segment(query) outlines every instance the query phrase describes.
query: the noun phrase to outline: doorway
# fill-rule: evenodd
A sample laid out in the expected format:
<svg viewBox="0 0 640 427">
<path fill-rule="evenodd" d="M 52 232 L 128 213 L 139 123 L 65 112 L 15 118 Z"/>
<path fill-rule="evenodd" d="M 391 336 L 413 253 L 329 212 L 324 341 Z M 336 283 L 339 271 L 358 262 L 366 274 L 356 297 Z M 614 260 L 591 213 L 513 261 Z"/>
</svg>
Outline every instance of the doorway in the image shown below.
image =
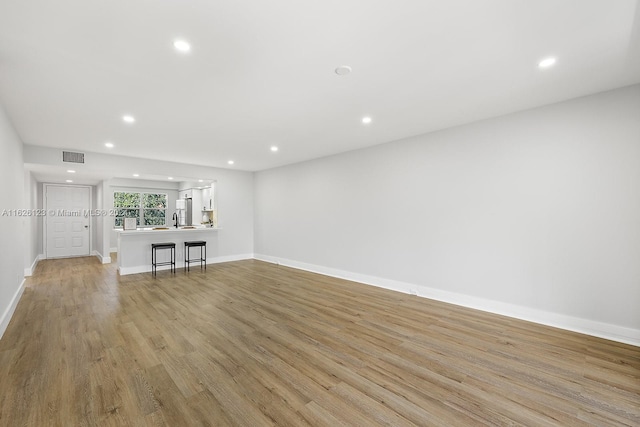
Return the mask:
<svg viewBox="0 0 640 427">
<path fill-rule="evenodd" d="M 91 191 L 90 187 L 44 184 L 45 209 L 47 213 L 45 224 L 45 253 L 47 258 L 73 257 L 90 255 L 90 225 Z"/>
</svg>

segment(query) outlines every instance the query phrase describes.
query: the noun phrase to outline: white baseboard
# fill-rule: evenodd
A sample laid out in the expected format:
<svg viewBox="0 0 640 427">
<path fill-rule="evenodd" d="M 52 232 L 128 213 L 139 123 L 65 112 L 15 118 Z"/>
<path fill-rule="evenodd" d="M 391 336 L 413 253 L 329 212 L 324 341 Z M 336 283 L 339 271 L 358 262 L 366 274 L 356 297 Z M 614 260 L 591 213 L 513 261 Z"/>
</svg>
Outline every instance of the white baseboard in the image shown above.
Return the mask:
<svg viewBox="0 0 640 427">
<path fill-rule="evenodd" d="M 114 248 L 110 248 L 110 253 L 117 253 L 117 247 L 112 247 Z"/>
<path fill-rule="evenodd" d="M 252 253 L 248 253 L 250 254 L 242 254 L 222 256 L 217 257 L 213 258 L 207 258 L 207 263 L 212 263 L 210 264 L 218 263 L 238 261 L 252 259 L 254 259 L 254 254 Z"/>
<path fill-rule="evenodd" d="M 91 253 L 92 256 L 96 256 L 101 263 L 103 264 L 107 264 L 111 263 L 111 257 L 109 256 L 103 256 L 102 254 L 95 250 L 94 249 Z"/>
<path fill-rule="evenodd" d="M 40 254 L 38 255 L 37 255 L 30 267 L 24 269 L 24 276 L 27 277 L 32 276 L 36 268 L 39 261 L 45 258 L 44 254 Z"/>
<path fill-rule="evenodd" d="M 585 334 L 628 344 L 640 347 L 640 329 L 635 329 L 536 309 L 432 288 L 393 280 L 380 278 L 291 260 L 259 254 L 255 254 L 253 258 L 263 261 L 352 281 L 409 294 L 501 315 Z"/>
<path fill-rule="evenodd" d="M 18 289 L 14 295 L 9 305 L 5 310 L 0 319 L 0 337 L 1 339 L 7 328 L 25 288 L 25 280 L 23 279 Z"/>
<path fill-rule="evenodd" d="M 239 255 L 218 256 L 220 257 L 207 258 L 207 264 L 213 264 L 236 261 L 245 260 L 254 258 L 254 254 L 237 254 Z M 118 271 L 121 276 L 126 275 L 143 273 L 152 271 L 151 264 L 147 265 L 143 265 L 128 267 L 118 267 Z M 157 266 L 157 271 L 168 270 L 172 267 L 168 265 Z M 176 269 L 184 267 L 180 262 L 176 262 Z M 197 264 L 193 264 L 191 268 L 197 267 Z"/>
</svg>

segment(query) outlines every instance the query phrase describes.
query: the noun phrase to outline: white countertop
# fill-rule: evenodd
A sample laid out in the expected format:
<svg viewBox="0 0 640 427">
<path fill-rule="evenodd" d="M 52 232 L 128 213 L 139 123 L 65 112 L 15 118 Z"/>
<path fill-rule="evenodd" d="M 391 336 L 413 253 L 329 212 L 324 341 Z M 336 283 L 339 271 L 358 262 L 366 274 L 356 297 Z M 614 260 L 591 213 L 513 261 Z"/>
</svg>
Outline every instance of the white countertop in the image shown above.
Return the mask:
<svg viewBox="0 0 640 427">
<path fill-rule="evenodd" d="M 171 227 L 164 229 L 154 230 L 153 227 L 143 228 L 139 228 L 135 230 L 128 230 L 116 229 L 114 230 L 122 235 L 136 235 L 150 233 L 160 234 L 163 233 L 181 233 L 209 231 L 216 231 L 222 229 L 218 227 L 210 227 L 196 226 L 195 228 L 191 228 L 177 227 L 179 228 Z"/>
</svg>

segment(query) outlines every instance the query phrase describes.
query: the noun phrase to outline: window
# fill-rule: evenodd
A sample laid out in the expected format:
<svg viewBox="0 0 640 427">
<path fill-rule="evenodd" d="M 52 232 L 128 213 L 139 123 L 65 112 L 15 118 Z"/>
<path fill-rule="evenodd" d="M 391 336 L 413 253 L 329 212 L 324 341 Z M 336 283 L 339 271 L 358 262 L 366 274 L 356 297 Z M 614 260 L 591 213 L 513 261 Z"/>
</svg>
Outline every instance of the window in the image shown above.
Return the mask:
<svg viewBox="0 0 640 427">
<path fill-rule="evenodd" d="M 114 207 L 116 210 L 115 227 L 123 227 L 123 218 L 137 218 L 137 226 L 140 226 L 140 193 L 136 193 L 114 192 Z"/>
<path fill-rule="evenodd" d="M 142 195 L 143 197 L 143 202 L 142 217 L 145 225 L 165 225 L 166 221 L 167 195 L 165 194 L 153 194 L 147 193 Z"/>
<path fill-rule="evenodd" d="M 167 194 L 144 193 L 114 192 L 114 207 L 116 210 L 115 227 L 123 227 L 123 218 L 137 218 L 137 226 L 145 226 L 166 225 Z"/>
</svg>

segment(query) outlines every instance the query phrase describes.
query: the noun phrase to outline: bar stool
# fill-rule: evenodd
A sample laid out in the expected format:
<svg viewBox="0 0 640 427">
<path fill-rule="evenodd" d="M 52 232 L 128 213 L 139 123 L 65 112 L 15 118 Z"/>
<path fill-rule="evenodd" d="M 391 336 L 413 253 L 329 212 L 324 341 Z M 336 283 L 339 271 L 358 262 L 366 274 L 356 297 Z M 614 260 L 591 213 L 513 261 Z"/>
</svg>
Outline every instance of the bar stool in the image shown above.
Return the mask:
<svg viewBox="0 0 640 427">
<path fill-rule="evenodd" d="M 185 249 L 185 266 L 188 272 L 189 270 L 189 266 L 191 262 L 200 262 L 201 269 L 204 264 L 204 268 L 206 271 L 206 241 L 184 241 Z M 200 258 L 194 259 L 190 259 L 190 247 L 200 247 Z M 204 249 L 204 257 L 203 254 L 203 247 Z"/>
<path fill-rule="evenodd" d="M 176 245 L 172 242 L 166 242 L 164 243 L 157 243 L 151 244 L 152 252 L 152 272 L 155 277 L 158 266 L 163 265 L 171 265 L 171 271 L 175 274 L 175 249 Z M 171 259 L 170 261 L 157 263 L 157 255 L 156 251 L 159 249 L 170 249 Z"/>
</svg>

